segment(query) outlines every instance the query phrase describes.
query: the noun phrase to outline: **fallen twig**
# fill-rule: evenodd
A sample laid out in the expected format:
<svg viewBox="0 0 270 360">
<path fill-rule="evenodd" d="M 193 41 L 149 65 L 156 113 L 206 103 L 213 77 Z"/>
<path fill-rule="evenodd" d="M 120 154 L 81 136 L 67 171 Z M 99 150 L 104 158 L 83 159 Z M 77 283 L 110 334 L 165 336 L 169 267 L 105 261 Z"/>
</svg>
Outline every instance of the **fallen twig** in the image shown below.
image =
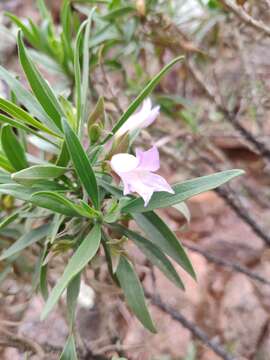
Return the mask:
<svg viewBox="0 0 270 360">
<path fill-rule="evenodd" d="M 217 340 L 211 339 L 209 337 L 203 330 L 194 323 L 186 318 L 186 317 L 175 309 L 168 305 L 164 303 L 161 299 L 159 295 L 155 295 L 145 292 L 146 296 L 150 299 L 153 304 L 170 316 L 176 321 L 186 328 L 197 338 L 210 348 L 214 352 L 224 360 L 237 360 L 237 358 L 227 353 L 223 347 L 219 343 Z"/>
<path fill-rule="evenodd" d="M 237 272 L 242 273 L 252 279 L 260 282 L 266 285 L 270 286 L 270 281 L 269 281 L 260 275 L 251 271 L 244 267 L 240 265 L 220 258 L 212 254 L 209 254 L 209 252 L 202 249 L 188 242 L 184 241 L 183 243 L 186 248 L 201 255 L 209 261 L 219 266 L 221 266 Z"/>
<path fill-rule="evenodd" d="M 239 19 L 247 25 L 252 27 L 268 36 L 270 36 L 270 28 L 261 21 L 255 19 L 246 12 L 243 8 L 244 7 L 239 6 L 234 2 L 230 0 L 220 0 L 220 2 L 233 12 Z"/>
<path fill-rule="evenodd" d="M 246 141 L 252 145 L 255 150 L 266 160 L 270 163 L 270 149 L 261 141 L 257 138 L 243 126 L 240 123 L 236 118 L 236 114 L 230 111 L 217 99 L 215 91 L 205 84 L 206 82 L 199 70 L 195 66 L 191 61 L 188 61 L 187 64 L 189 70 L 194 79 L 204 92 L 209 99 L 216 105 L 216 107 L 225 117 L 232 125 L 243 137 Z"/>
</svg>

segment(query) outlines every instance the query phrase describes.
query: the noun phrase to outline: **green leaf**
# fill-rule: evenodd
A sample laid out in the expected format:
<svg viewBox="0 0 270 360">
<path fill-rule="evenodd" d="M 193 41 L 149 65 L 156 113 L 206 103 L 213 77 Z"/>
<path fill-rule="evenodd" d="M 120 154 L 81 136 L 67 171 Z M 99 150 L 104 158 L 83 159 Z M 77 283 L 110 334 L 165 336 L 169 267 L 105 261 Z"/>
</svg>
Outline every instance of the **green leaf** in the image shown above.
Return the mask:
<svg viewBox="0 0 270 360">
<path fill-rule="evenodd" d="M 137 213 L 146 212 L 158 208 L 162 208 L 169 207 L 173 205 L 177 204 L 190 198 L 201 193 L 214 189 L 221 185 L 238 176 L 244 174 L 243 170 L 235 169 L 220 172 L 205 176 L 197 178 L 176 184 L 172 187 L 176 194 L 171 194 L 164 192 L 156 192 L 152 197 L 148 205 L 144 208 L 144 202 L 140 197 L 130 201 L 127 205 L 123 207 L 122 211 L 126 213 Z"/>
<path fill-rule="evenodd" d="M 51 15 L 46 6 L 44 0 L 37 0 L 37 5 L 40 13 L 43 19 L 49 21 L 47 22 L 52 23 L 52 19 Z"/>
<path fill-rule="evenodd" d="M 134 219 L 138 225 L 147 235 L 148 239 L 156 245 L 163 251 L 173 259 L 196 280 L 196 276 L 194 270 L 190 261 L 184 249 L 181 244 L 179 239 L 177 239 L 175 235 L 165 223 L 158 215 L 153 212 L 149 212 L 142 214 L 133 214 Z"/>
<path fill-rule="evenodd" d="M 34 118 L 28 113 L 19 107 L 15 104 L 5 99 L 1 98 L 0 99 L 0 109 L 2 110 L 13 117 L 17 120 L 32 126 L 51 135 L 59 137 L 59 135 L 52 131 L 47 127 L 45 126 L 39 121 Z"/>
<path fill-rule="evenodd" d="M 74 60 L 74 66 L 75 88 L 76 98 L 77 120 L 77 131 L 81 131 L 80 130 L 82 126 L 81 124 L 82 120 L 82 98 L 81 77 L 81 67 L 80 63 L 81 47 L 84 29 L 87 24 L 87 20 L 81 24 L 77 34 L 75 43 Z"/>
<path fill-rule="evenodd" d="M 71 330 L 74 322 L 76 308 L 78 296 L 79 296 L 81 280 L 80 275 L 80 273 L 74 277 L 68 285 L 67 290 L 67 307 L 69 323 Z"/>
<path fill-rule="evenodd" d="M 20 61 L 23 68 L 26 76 L 31 87 L 36 97 L 40 103 L 43 108 L 53 121 L 58 128 L 61 129 L 61 119 L 64 115 L 63 111 L 59 102 L 56 96 L 48 83 L 39 72 L 28 54 L 23 42 L 21 31 L 18 34 L 18 48 Z"/>
<path fill-rule="evenodd" d="M 169 73 L 168 72 L 176 63 L 184 60 L 184 56 L 180 56 L 176 58 L 175 58 L 160 71 L 146 86 L 136 98 L 130 105 L 126 111 L 120 118 L 113 128 L 112 130 L 112 134 L 115 134 L 127 120 L 135 111 L 146 97 L 148 96 L 157 85 L 165 74 Z M 104 141 L 104 143 L 113 135 L 109 134 Z"/>
<path fill-rule="evenodd" d="M 67 170 L 66 168 L 53 165 L 35 165 L 30 167 L 29 167 L 18 172 L 12 174 L 11 177 L 13 180 L 24 185 L 32 185 L 36 183 L 36 181 L 40 180 L 53 179 L 57 178 L 65 173 Z"/>
<path fill-rule="evenodd" d="M 40 292 L 44 300 L 46 301 L 48 297 L 48 293 L 47 276 L 47 272 L 48 268 L 47 265 L 42 265 L 40 271 L 40 279 L 39 284 Z"/>
<path fill-rule="evenodd" d="M 9 173 L 5 172 L 7 171 L 0 170 L 0 184 L 11 183 L 12 181 Z"/>
<path fill-rule="evenodd" d="M 66 53 L 73 62 L 72 56 L 73 58 L 72 39 L 72 33 L 71 18 L 72 16 L 70 4 L 70 0 L 64 0 L 62 4 L 61 13 L 60 11 L 61 22 L 63 30 L 62 36 L 63 38 L 63 44 L 66 49 Z"/>
<path fill-rule="evenodd" d="M 62 195 L 58 193 L 50 191 L 40 191 L 34 193 L 31 197 L 30 201 L 36 205 L 40 207 L 45 208 L 64 215 L 72 217 L 84 216 L 88 215 L 86 211 L 66 198 Z"/>
<path fill-rule="evenodd" d="M 89 134 L 90 127 L 94 124 L 98 123 L 104 125 L 105 121 L 105 111 L 104 98 L 101 96 L 100 96 L 95 106 L 93 111 L 90 114 L 88 118 L 88 122 L 87 126 L 88 128 L 88 132 Z"/>
<path fill-rule="evenodd" d="M 112 11 L 103 16 L 102 15 L 102 19 L 107 21 L 118 20 L 118 18 L 126 15 L 127 14 L 132 13 L 130 12 L 135 12 L 136 10 L 134 7 L 130 6 L 125 6 L 120 8 L 119 8 Z"/>
<path fill-rule="evenodd" d="M 185 202 L 180 202 L 180 203 L 173 205 L 173 209 L 174 208 L 183 215 L 187 222 L 190 223 L 191 217 L 191 215 L 188 207 Z"/>
<path fill-rule="evenodd" d="M 78 360 L 78 358 L 76 352 L 76 347 L 74 337 L 73 335 L 70 335 L 66 343 L 62 353 L 60 356 L 59 360 Z"/>
<path fill-rule="evenodd" d="M 5 170 L 9 172 L 13 172 L 14 170 L 13 166 L 11 165 L 6 156 L 2 153 L 0 153 L 0 167 Z"/>
<path fill-rule="evenodd" d="M 0 261 L 1 261 L 10 257 L 25 249 L 27 247 L 41 240 L 45 237 L 46 237 L 50 229 L 51 225 L 50 224 L 46 224 L 36 229 L 31 230 L 21 237 L 13 244 L 6 250 L 4 251 L 0 257 Z"/>
<path fill-rule="evenodd" d="M 92 21 L 93 14 L 95 10 L 95 8 L 93 8 L 90 12 L 88 17 L 86 26 L 85 31 L 83 43 L 83 56 L 82 77 L 82 88 L 81 93 L 82 105 L 81 103 L 82 109 L 82 118 L 80 123 L 81 125 L 79 134 L 82 135 L 83 127 L 84 123 L 86 120 L 87 115 L 88 111 L 87 105 L 87 101 L 89 86 L 89 62 L 90 58 L 89 53 L 89 44 L 90 32 Z"/>
<path fill-rule="evenodd" d="M 155 325 L 154 325 L 146 305 L 143 290 L 138 277 L 131 264 L 125 257 L 121 256 L 117 269 L 116 274 L 120 284 L 125 296 L 126 301 L 130 308 L 141 323 L 151 332 L 156 333 Z"/>
<path fill-rule="evenodd" d="M 4 14 L 15 24 L 22 30 L 25 37 L 29 43 L 33 46 L 37 48 L 39 48 L 39 44 L 35 36 L 29 29 L 18 17 L 11 13 L 7 12 Z"/>
<path fill-rule="evenodd" d="M 15 221 L 19 216 L 21 211 L 21 209 L 19 209 L 3 219 L 2 222 L 0 219 L 0 230 L 4 229 L 7 226 L 11 223 Z"/>
<path fill-rule="evenodd" d="M 95 175 L 89 160 L 78 138 L 67 122 L 63 119 L 63 129 L 65 136 L 66 144 L 75 169 L 80 180 L 85 189 L 97 210 L 99 207 L 99 192 Z"/>
<path fill-rule="evenodd" d="M 68 165 L 70 158 L 68 150 L 66 144 L 66 142 L 64 141 L 61 146 L 61 149 L 58 156 L 56 163 L 56 165 L 62 167 L 66 167 Z"/>
<path fill-rule="evenodd" d="M 20 82 L 10 74 L 7 70 L 0 66 L 0 78 L 6 82 L 10 89 L 16 96 L 18 100 L 22 104 L 26 107 L 31 114 L 39 119 L 51 129 L 55 132 L 59 133 L 59 129 L 55 125 L 53 121 L 47 114 L 43 109 L 34 96 L 22 86 Z"/>
<path fill-rule="evenodd" d="M 4 125 L 1 132 L 1 141 L 2 147 L 7 158 L 11 164 L 14 168 L 14 169 L 19 170 L 26 168 L 28 165 L 25 152 L 22 146 L 18 140 L 12 129 L 13 128 L 9 125 Z"/>
<path fill-rule="evenodd" d="M 119 225 L 120 226 L 113 226 L 118 230 L 124 235 L 130 239 L 134 241 L 134 242 L 138 247 L 152 263 L 154 265 L 171 281 L 179 288 L 184 289 L 184 285 L 169 259 L 163 253 L 158 246 L 157 246 L 152 242 L 148 240 L 144 237 L 133 231 L 127 229 Z"/>
<path fill-rule="evenodd" d="M 44 320 L 57 302 L 62 293 L 71 281 L 77 274 L 81 272 L 88 263 L 94 256 L 98 250 L 101 238 L 101 234 L 100 225 L 96 224 L 89 233 L 79 246 L 67 265 L 63 274 L 53 289 L 46 303 L 41 316 Z"/>
<path fill-rule="evenodd" d="M 1 114 L 0 115 L 0 122 L 6 124 L 8 124 L 15 128 L 23 130 L 36 136 L 47 142 L 48 142 L 54 146 L 58 146 L 55 144 L 50 140 L 45 137 L 35 130 L 27 126 L 22 123 L 18 122 L 18 121 Z"/>
<path fill-rule="evenodd" d="M 10 183 L 6 184 L 1 184 L 0 187 L 0 193 L 3 194 L 7 194 L 12 196 L 16 198 L 17 199 L 25 201 L 30 201 L 31 195 L 37 190 L 24 187 L 24 186 L 14 183 Z"/>
</svg>

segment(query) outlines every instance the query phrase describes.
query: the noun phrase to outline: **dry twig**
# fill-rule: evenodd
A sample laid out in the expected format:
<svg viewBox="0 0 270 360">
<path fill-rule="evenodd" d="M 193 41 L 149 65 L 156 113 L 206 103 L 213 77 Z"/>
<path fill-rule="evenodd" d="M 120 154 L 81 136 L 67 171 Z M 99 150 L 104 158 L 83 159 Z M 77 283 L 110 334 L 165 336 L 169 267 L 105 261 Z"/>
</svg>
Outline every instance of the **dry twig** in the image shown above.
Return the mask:
<svg viewBox="0 0 270 360">
<path fill-rule="evenodd" d="M 174 320 L 178 322 L 192 333 L 193 337 L 194 336 L 207 346 L 221 358 L 224 360 L 237 360 L 237 358 L 227 353 L 224 348 L 220 345 L 218 341 L 214 339 L 210 339 L 208 335 L 199 327 L 196 324 L 189 320 L 182 314 L 175 309 L 168 305 L 164 303 L 161 299 L 159 295 L 153 295 L 145 291 L 147 297 L 151 300 L 152 303 L 167 314 L 171 316 Z"/>
<path fill-rule="evenodd" d="M 244 7 L 239 6 L 231 0 L 220 0 L 221 3 L 226 7 L 232 11 L 241 21 L 247 25 L 252 27 L 268 36 L 270 36 L 270 28 L 261 21 L 255 19 L 246 12 L 243 8 Z"/>
<path fill-rule="evenodd" d="M 262 284 L 270 286 L 270 281 L 258 274 L 253 272 L 242 266 L 238 264 L 230 262 L 214 255 L 210 254 L 209 253 L 209 252 L 202 249 L 188 242 L 184 241 L 183 243 L 186 248 L 194 252 L 198 253 L 208 260 L 208 261 L 220 266 L 230 269 L 232 271 L 238 272 L 243 274 L 247 276 L 252 279 L 262 283 Z"/>
<path fill-rule="evenodd" d="M 209 99 L 215 104 L 217 108 L 233 126 L 243 137 L 248 143 L 252 145 L 255 150 L 266 160 L 270 163 L 270 149 L 243 126 L 239 122 L 237 119 L 237 114 L 228 110 L 221 102 L 216 96 L 216 92 L 208 86 L 207 86 L 204 78 L 200 72 L 191 61 L 188 61 L 187 65 L 194 79 L 204 92 Z"/>
</svg>

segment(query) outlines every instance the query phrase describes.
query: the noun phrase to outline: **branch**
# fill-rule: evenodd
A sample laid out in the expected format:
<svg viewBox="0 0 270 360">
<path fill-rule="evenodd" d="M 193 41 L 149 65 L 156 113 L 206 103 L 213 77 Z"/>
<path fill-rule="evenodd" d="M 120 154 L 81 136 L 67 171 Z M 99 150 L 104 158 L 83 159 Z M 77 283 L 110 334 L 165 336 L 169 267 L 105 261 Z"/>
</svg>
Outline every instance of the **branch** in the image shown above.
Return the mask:
<svg viewBox="0 0 270 360">
<path fill-rule="evenodd" d="M 237 360 L 237 358 L 228 354 L 222 346 L 216 340 L 210 339 L 207 333 L 206 333 L 199 327 L 196 324 L 189 320 L 179 312 L 170 306 L 164 303 L 161 299 L 159 295 L 155 295 L 151 294 L 146 291 L 145 294 L 151 301 L 154 305 L 163 311 L 167 314 L 171 316 L 171 318 L 178 322 L 192 333 L 192 335 L 199 339 L 201 341 L 217 354 L 218 356 L 224 360 Z"/>
<path fill-rule="evenodd" d="M 5 335 L 0 335 L 0 345 L 3 346 L 10 347 L 14 347 L 18 349 L 23 352 L 28 351 L 38 355 L 40 359 L 44 358 L 45 353 L 40 345 L 31 339 L 27 338 L 23 336 L 12 333 L 9 331 L 3 328 L 2 327 L 0 331 Z"/>
<path fill-rule="evenodd" d="M 12 347 L 17 349 L 21 352 L 30 352 L 37 355 L 39 359 L 49 359 L 51 358 L 50 354 L 54 353 L 57 354 L 61 354 L 63 349 L 63 348 L 56 346 L 50 344 L 45 342 L 45 343 L 40 344 L 29 338 L 24 336 L 15 334 L 1 327 L 0 332 L 4 334 L 0 336 L 0 346 L 5 347 Z M 77 348 L 77 352 L 80 360 L 85 360 L 89 359 L 98 360 L 109 360 L 106 357 L 98 354 L 93 354 L 88 348 L 86 352 L 81 348 Z"/>
<path fill-rule="evenodd" d="M 230 188 L 230 192 L 224 188 L 218 188 L 214 190 L 221 197 L 225 200 L 225 201 L 238 216 L 250 227 L 252 231 L 264 241 L 267 246 L 270 246 L 270 236 L 262 227 L 252 216 L 248 214 L 247 210 L 239 201 L 236 201 L 237 196 Z M 161 150 L 164 154 L 169 155 L 178 165 L 179 163 L 182 165 L 179 161 L 179 155 L 177 151 L 169 149 L 169 148 L 164 146 Z M 204 157 L 200 154 L 200 159 L 205 162 L 209 166 L 216 171 L 220 171 L 220 169 L 217 169 L 214 165 L 209 159 Z M 202 174 L 196 170 L 189 168 L 195 176 L 201 176 Z"/>
<path fill-rule="evenodd" d="M 263 22 L 255 19 L 246 12 L 243 8 L 243 7 L 237 5 L 237 4 L 230 0 L 220 0 L 220 2 L 233 12 L 239 19 L 247 25 L 252 27 L 268 36 L 270 36 L 270 27 L 266 26 Z"/>
<path fill-rule="evenodd" d="M 226 202 L 245 223 L 249 225 L 253 232 L 263 240 L 267 246 L 270 246 L 270 236 L 262 227 L 253 217 L 249 215 L 247 209 L 239 203 L 238 204 L 235 200 L 235 193 L 231 193 L 226 190 L 227 189 L 221 188 L 219 188 L 215 190 Z"/>
<path fill-rule="evenodd" d="M 229 192 L 225 187 L 215 189 L 219 196 L 223 198 L 226 202 L 244 222 L 250 227 L 252 231 L 264 241 L 267 246 L 270 246 L 270 236 L 256 220 L 250 215 L 245 207 L 241 204 L 240 200 L 232 189 L 231 188 Z M 216 171 L 220 171 L 220 169 L 215 166 L 210 159 L 200 155 L 201 160 L 205 162 L 209 166 Z M 238 198 L 238 202 L 236 199 Z"/>
<path fill-rule="evenodd" d="M 190 60 L 187 64 L 189 70 L 194 79 L 204 92 L 209 99 L 214 102 L 217 108 L 226 118 L 232 125 L 243 137 L 243 138 L 255 148 L 264 159 L 270 162 L 270 151 L 264 143 L 260 141 L 251 133 L 236 120 L 236 114 L 230 111 L 226 108 L 224 106 L 219 100 L 216 96 L 215 91 L 205 84 L 206 82 L 202 75 Z"/>
<path fill-rule="evenodd" d="M 266 285 L 270 286 L 270 281 L 269 281 L 263 277 L 256 273 L 255 273 L 240 265 L 233 263 L 211 254 L 210 255 L 208 251 L 203 250 L 200 248 L 188 242 L 184 241 L 183 244 L 186 248 L 201 255 L 210 262 L 211 262 L 219 266 L 221 266 L 229 269 L 236 272 L 242 273 L 252 279 L 260 282 Z"/>
</svg>

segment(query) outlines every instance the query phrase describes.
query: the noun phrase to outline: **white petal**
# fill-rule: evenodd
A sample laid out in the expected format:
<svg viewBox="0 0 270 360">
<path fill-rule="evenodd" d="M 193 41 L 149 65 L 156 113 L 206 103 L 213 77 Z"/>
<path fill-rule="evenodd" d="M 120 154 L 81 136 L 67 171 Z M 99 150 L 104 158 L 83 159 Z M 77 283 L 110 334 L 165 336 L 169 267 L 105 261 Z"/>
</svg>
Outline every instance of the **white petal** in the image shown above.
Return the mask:
<svg viewBox="0 0 270 360">
<path fill-rule="evenodd" d="M 158 106 L 157 106 L 151 110 L 148 114 L 146 119 L 144 121 L 142 125 L 142 128 L 145 128 L 151 125 L 156 119 L 159 114 L 160 107 Z"/>
<path fill-rule="evenodd" d="M 135 156 L 125 153 L 121 153 L 113 156 L 110 162 L 110 164 L 113 170 L 120 176 L 121 176 L 121 173 L 129 172 L 137 168 L 139 161 Z"/>
<path fill-rule="evenodd" d="M 149 126 L 156 118 L 159 112 L 159 106 L 155 107 L 156 108 L 151 109 L 152 105 L 151 100 L 150 98 L 146 98 L 148 99 L 144 100 L 142 106 L 139 111 L 129 117 L 128 119 L 116 133 L 115 136 L 118 137 L 123 135 L 127 132 L 129 132 Z"/>
</svg>

